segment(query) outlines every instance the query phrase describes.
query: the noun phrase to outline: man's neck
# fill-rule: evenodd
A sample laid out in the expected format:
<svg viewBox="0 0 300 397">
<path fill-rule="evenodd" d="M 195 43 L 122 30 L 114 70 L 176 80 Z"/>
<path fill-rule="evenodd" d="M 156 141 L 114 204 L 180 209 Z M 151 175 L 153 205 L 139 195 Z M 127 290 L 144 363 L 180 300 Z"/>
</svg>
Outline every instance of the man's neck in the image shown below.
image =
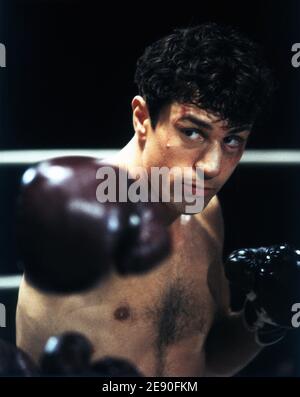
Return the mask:
<svg viewBox="0 0 300 397">
<path fill-rule="evenodd" d="M 126 146 L 121 149 L 114 157 L 109 158 L 107 162 L 117 166 L 120 168 L 126 169 L 129 175 L 136 167 L 143 167 L 142 154 L 141 150 L 138 144 L 136 135 L 134 135 L 132 139 L 128 142 Z M 170 225 L 180 218 L 180 214 L 176 211 L 172 205 L 168 205 L 165 203 L 161 204 L 166 208 L 163 212 L 165 219 L 166 224 Z"/>
</svg>

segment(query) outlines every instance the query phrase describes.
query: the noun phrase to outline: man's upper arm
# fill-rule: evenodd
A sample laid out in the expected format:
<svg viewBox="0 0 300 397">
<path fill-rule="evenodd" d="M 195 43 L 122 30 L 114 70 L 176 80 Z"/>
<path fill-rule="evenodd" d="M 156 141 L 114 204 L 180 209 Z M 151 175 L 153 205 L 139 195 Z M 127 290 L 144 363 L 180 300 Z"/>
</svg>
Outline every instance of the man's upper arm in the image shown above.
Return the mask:
<svg viewBox="0 0 300 397">
<path fill-rule="evenodd" d="M 207 207 L 205 209 L 202 214 L 204 220 L 208 231 L 214 241 L 215 253 L 215 262 L 210 266 L 208 278 L 212 278 L 218 290 L 218 312 L 219 316 L 226 315 L 230 312 L 230 296 L 228 280 L 225 275 L 223 261 L 224 230 L 224 223 L 221 206 L 218 197 L 214 196 Z"/>
<path fill-rule="evenodd" d="M 215 195 L 211 200 L 208 205 L 201 214 L 202 218 L 205 222 L 205 224 L 210 234 L 211 234 L 215 241 L 222 255 L 224 240 L 224 224 L 221 206 L 218 197 Z"/>
</svg>

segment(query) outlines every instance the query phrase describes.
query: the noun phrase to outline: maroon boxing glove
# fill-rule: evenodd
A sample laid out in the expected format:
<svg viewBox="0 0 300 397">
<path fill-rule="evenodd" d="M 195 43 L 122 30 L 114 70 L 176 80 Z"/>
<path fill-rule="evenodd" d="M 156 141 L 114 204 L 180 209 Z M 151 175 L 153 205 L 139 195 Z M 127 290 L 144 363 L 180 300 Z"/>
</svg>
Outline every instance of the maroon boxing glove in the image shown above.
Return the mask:
<svg viewBox="0 0 300 397">
<path fill-rule="evenodd" d="M 35 286 L 45 291 L 67 293 L 82 291 L 91 287 L 100 280 L 108 275 L 113 268 L 122 274 L 146 272 L 156 265 L 170 253 L 170 238 L 162 216 L 163 212 L 159 203 L 101 202 L 96 194 L 98 186 L 103 180 L 96 178 L 97 172 L 106 165 L 98 159 L 75 156 L 58 158 L 43 162 L 28 170 L 23 176 L 18 211 L 18 221 L 20 256 L 24 269 L 26 278 Z M 119 168 L 110 166 L 115 170 L 117 176 Z"/>
</svg>

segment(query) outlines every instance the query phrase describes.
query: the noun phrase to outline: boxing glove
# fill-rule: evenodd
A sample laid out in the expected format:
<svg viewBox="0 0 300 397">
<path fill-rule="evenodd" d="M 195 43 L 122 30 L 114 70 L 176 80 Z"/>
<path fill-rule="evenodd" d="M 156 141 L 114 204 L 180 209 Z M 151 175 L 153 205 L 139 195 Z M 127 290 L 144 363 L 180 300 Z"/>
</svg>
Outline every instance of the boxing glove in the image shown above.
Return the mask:
<svg viewBox="0 0 300 397">
<path fill-rule="evenodd" d="M 248 328 L 256 333 L 256 339 L 259 344 L 266 345 L 274 343 L 278 341 L 285 335 L 287 330 L 292 328 L 292 318 L 294 314 L 291 307 L 296 303 L 300 302 L 300 251 L 296 250 L 291 246 L 286 244 L 267 247 L 239 249 L 231 253 L 225 264 L 225 273 L 230 283 L 245 293 L 244 319 Z"/>
<path fill-rule="evenodd" d="M 24 377 L 39 376 L 40 372 L 38 368 L 27 354 L 20 349 L 0 339 L 0 377 Z"/>
<path fill-rule="evenodd" d="M 128 361 L 124 359 L 113 357 L 106 357 L 104 358 L 93 362 L 90 369 L 89 376 L 106 377 L 143 377 L 143 374 L 132 364 Z"/>
<path fill-rule="evenodd" d="M 93 349 L 92 345 L 88 339 L 82 334 L 75 332 L 68 332 L 57 336 L 51 336 L 47 341 L 40 357 L 40 367 L 43 375 L 50 376 L 74 376 L 83 374 L 89 367 Z"/>
<path fill-rule="evenodd" d="M 25 272 L 25 276 L 35 287 L 47 292 L 64 293 L 79 292 L 91 287 L 109 274 L 113 270 L 123 274 L 139 274 L 150 270 L 156 266 L 169 254 L 171 249 L 170 238 L 163 216 L 164 212 L 160 203 L 139 202 L 135 204 L 128 199 L 124 202 L 104 201 L 98 194 L 100 184 L 106 181 L 105 177 L 96 178 L 102 168 L 107 166 L 114 170 L 117 177 L 113 182 L 118 200 L 119 178 L 119 169 L 94 158 L 73 156 L 52 159 L 27 170 L 22 179 L 21 190 L 18 205 L 18 235 L 20 260 Z"/>
</svg>

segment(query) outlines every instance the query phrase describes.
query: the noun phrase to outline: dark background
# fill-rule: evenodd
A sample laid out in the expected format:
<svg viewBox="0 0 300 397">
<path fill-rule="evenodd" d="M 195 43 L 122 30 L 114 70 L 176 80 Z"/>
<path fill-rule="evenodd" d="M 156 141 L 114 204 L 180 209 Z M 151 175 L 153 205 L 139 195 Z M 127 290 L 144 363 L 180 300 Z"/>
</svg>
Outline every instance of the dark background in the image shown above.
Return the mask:
<svg viewBox="0 0 300 397">
<path fill-rule="evenodd" d="M 68 148 L 120 148 L 132 137 L 130 100 L 137 93 L 133 80 L 136 61 L 147 45 L 176 28 L 209 21 L 231 24 L 262 44 L 267 58 L 278 80 L 279 88 L 274 98 L 272 112 L 261 120 L 249 142 L 250 149 L 300 149 L 299 119 L 300 89 L 300 70 L 291 66 L 291 44 L 300 41 L 300 1 L 255 1 L 235 2 L 231 1 L 187 2 L 141 2 L 137 5 L 113 3 L 111 10 L 98 1 L 31 1 L 1 0 L 0 5 L 0 42 L 7 46 L 7 67 L 0 70 L 0 150 Z M 300 248 L 299 223 L 299 166 L 248 166 L 240 165 L 220 195 L 225 221 L 225 256 L 235 248 L 266 245 L 289 242 Z M 15 206 L 20 177 L 26 167 L 20 166 L 0 166 L 0 274 L 18 274 L 15 234 Z M 300 342 L 297 332 L 293 331 L 283 342 L 265 351 L 241 374 L 261 376 L 300 376 Z M 13 340 L 15 295 L 8 293 L 0 299 L 10 301 L 9 324 L 6 330 L 0 329 L 0 336 Z"/>
<path fill-rule="evenodd" d="M 96 1 L 2 0 L 1 27 L 0 40 L 7 46 L 7 68 L 0 71 L 2 81 L 0 118 L 1 122 L 0 149 L 29 148 L 78 148 L 119 147 L 126 143 L 132 134 L 130 107 L 130 101 L 136 91 L 133 79 L 136 61 L 146 45 L 177 28 L 208 21 L 214 21 L 233 25 L 263 45 L 266 56 L 273 67 L 280 86 L 274 102 L 274 116 L 268 123 L 268 127 L 260 130 L 250 143 L 251 147 L 264 148 L 294 148 L 300 145 L 298 134 L 299 122 L 297 118 L 298 104 L 294 99 L 300 94 L 296 91 L 300 80 L 299 70 L 291 67 L 291 45 L 300 41 L 299 23 L 300 1 L 253 1 L 233 2 L 212 1 L 185 2 L 181 5 L 170 2 L 146 2 L 135 5 L 128 3 L 114 5 L 110 9 Z"/>
</svg>

